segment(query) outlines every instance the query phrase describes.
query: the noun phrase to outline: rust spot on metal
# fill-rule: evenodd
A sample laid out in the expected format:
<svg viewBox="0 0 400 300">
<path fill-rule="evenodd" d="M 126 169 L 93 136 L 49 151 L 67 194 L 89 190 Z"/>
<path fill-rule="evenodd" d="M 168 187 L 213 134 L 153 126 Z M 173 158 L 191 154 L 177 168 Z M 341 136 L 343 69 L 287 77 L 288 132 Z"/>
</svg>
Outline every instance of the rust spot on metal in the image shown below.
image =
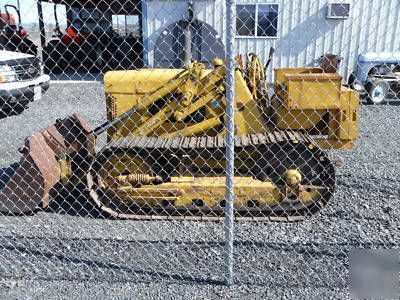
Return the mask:
<svg viewBox="0 0 400 300">
<path fill-rule="evenodd" d="M 23 155 L 17 168 L 13 170 L 0 192 L 0 212 L 9 213 L 24 213 L 31 212 L 41 207 L 46 207 L 50 201 L 50 192 L 59 181 L 61 176 L 61 172 L 59 160 L 63 158 L 68 154 L 68 159 L 75 159 L 79 158 L 84 160 L 87 155 L 95 153 L 95 138 L 89 125 L 81 116 L 75 114 L 64 119 L 58 121 L 54 124 L 26 138 L 24 146 L 20 151 Z"/>
</svg>

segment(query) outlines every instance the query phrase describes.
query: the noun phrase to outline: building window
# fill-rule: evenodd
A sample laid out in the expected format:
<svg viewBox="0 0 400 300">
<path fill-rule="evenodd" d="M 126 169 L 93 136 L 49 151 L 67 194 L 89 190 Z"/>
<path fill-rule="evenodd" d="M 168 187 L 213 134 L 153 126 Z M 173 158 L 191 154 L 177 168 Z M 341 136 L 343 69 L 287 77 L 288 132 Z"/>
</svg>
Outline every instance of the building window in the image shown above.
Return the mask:
<svg viewBox="0 0 400 300">
<path fill-rule="evenodd" d="M 243 5 L 237 5 L 236 8 L 237 13 L 236 28 L 236 35 L 239 36 L 266 37 L 277 37 L 278 15 L 278 4 L 245 4 Z"/>
</svg>

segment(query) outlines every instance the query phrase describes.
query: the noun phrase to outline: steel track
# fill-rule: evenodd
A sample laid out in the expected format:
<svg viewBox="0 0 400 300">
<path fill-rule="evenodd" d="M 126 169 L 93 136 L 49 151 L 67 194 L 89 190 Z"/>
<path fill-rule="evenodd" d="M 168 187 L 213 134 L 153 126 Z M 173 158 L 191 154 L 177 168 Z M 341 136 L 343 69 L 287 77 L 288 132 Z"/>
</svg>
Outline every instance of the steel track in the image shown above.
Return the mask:
<svg viewBox="0 0 400 300">
<path fill-rule="evenodd" d="M 88 185 L 90 196 L 101 209 L 111 215 L 119 218 L 165 220 L 211 220 L 216 221 L 224 219 L 223 211 L 217 213 L 209 209 L 205 210 L 187 211 L 186 214 L 178 215 L 171 208 L 151 208 L 147 211 L 142 207 L 138 207 L 138 213 L 134 213 L 131 207 L 128 211 L 116 211 L 112 206 L 117 207 L 117 204 L 111 204 L 105 193 L 97 184 L 99 169 L 110 155 L 114 153 L 129 153 L 147 159 L 151 157 L 155 160 L 168 156 L 195 155 L 219 160 L 223 159 L 226 145 L 224 135 L 214 137 L 185 137 L 173 138 L 151 137 L 124 137 L 109 143 L 97 156 L 88 177 Z M 270 133 L 235 136 L 235 153 L 240 153 L 244 151 L 250 155 L 254 153 L 262 153 L 266 151 L 277 152 L 276 157 L 292 157 L 297 154 L 292 150 L 288 151 L 287 149 L 311 149 L 314 160 L 322 165 L 317 167 L 323 171 L 326 178 L 321 185 L 325 188 L 318 200 L 304 208 L 291 207 L 290 203 L 285 204 L 290 208 L 265 210 L 253 215 L 236 213 L 235 220 L 281 221 L 297 221 L 310 217 L 323 208 L 333 195 L 335 186 L 335 176 L 334 167 L 324 151 L 319 148 L 310 136 L 302 132 L 286 131 L 275 131 Z M 260 164 L 266 164 L 261 158 Z"/>
</svg>

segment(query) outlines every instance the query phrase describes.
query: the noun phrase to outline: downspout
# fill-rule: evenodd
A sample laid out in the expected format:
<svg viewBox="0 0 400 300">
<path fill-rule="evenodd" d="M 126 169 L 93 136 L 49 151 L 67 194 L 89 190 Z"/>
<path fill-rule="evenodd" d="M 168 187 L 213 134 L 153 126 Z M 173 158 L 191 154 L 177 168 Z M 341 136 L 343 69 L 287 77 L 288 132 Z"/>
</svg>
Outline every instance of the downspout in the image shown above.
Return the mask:
<svg viewBox="0 0 400 300">
<path fill-rule="evenodd" d="M 45 31 L 43 17 L 43 13 L 41 0 L 38 0 L 37 3 L 37 7 L 39 18 L 39 23 L 40 35 L 42 54 L 42 59 L 44 59 L 45 53 L 44 49 L 46 41 L 45 35 Z"/>
<path fill-rule="evenodd" d="M 150 68 L 153 67 L 154 63 L 154 56 L 151 61 L 150 63 L 149 50 L 150 52 L 149 45 L 149 40 L 148 35 L 149 37 L 148 28 L 148 9 L 147 2 L 146 0 L 142 0 L 141 5 L 142 18 L 141 19 L 141 25 L 143 49 L 143 59 L 144 67 Z M 154 48 L 152 51 L 154 52 Z"/>
<path fill-rule="evenodd" d="M 184 43 L 182 51 L 183 62 L 185 67 L 187 67 L 191 64 L 192 58 L 192 41 L 191 28 L 193 21 L 194 14 L 193 1 L 191 0 L 188 3 L 188 9 L 189 15 L 188 19 L 184 20 L 183 23 L 183 28 L 182 33 L 184 41 Z"/>
</svg>

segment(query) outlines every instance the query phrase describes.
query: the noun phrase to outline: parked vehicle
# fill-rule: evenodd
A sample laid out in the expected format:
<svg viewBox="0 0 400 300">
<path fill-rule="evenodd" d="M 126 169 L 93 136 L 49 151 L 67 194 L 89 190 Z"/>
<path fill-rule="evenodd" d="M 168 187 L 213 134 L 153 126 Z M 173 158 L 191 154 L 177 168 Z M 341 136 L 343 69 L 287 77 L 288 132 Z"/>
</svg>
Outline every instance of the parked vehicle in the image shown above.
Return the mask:
<svg viewBox="0 0 400 300">
<path fill-rule="evenodd" d="M 0 49 L 25 53 L 33 55 L 37 55 L 37 46 L 28 38 L 28 34 L 21 25 L 21 17 L 19 9 L 15 5 L 6 4 L 4 7 L 5 12 L 0 14 Z M 18 24 L 15 19 L 15 16 L 9 12 L 9 8 L 13 9 L 18 17 Z"/>
<path fill-rule="evenodd" d="M 8 115 L 14 112 L 20 112 L 25 109 L 30 102 L 41 99 L 43 93 L 48 89 L 49 85 L 50 77 L 44 73 L 43 66 L 40 60 L 35 56 L 28 54 L 3 50 L 0 50 L 0 111 L 1 115 Z"/>
<path fill-rule="evenodd" d="M 101 5 L 97 7 L 91 2 L 85 2 L 84 6 L 79 1 L 71 0 L 66 1 L 57 0 L 51 1 L 54 5 L 55 29 L 51 40 L 46 41 L 43 22 L 39 23 L 42 34 L 43 61 L 48 73 L 61 73 L 67 70 L 89 72 L 96 72 L 108 70 L 137 68 L 143 66 L 143 49 L 140 30 L 138 30 L 141 16 L 136 6 L 134 11 L 129 5 L 122 2 L 107 6 Z M 64 33 L 60 29 L 57 13 L 57 5 L 64 5 L 66 10 L 67 27 Z M 119 24 L 113 24 L 113 20 L 123 16 L 124 21 L 123 26 Z M 39 13 L 42 9 L 41 4 L 49 0 L 38 0 Z M 135 27 L 134 20 L 138 23 Z"/>
<path fill-rule="evenodd" d="M 372 52 L 358 55 L 356 70 L 350 75 L 348 82 L 352 88 L 360 92 L 365 92 L 367 95 L 366 99 L 369 103 L 378 104 L 382 103 L 387 98 L 390 91 L 396 89 L 400 82 L 400 52 L 372 53 Z"/>
</svg>

